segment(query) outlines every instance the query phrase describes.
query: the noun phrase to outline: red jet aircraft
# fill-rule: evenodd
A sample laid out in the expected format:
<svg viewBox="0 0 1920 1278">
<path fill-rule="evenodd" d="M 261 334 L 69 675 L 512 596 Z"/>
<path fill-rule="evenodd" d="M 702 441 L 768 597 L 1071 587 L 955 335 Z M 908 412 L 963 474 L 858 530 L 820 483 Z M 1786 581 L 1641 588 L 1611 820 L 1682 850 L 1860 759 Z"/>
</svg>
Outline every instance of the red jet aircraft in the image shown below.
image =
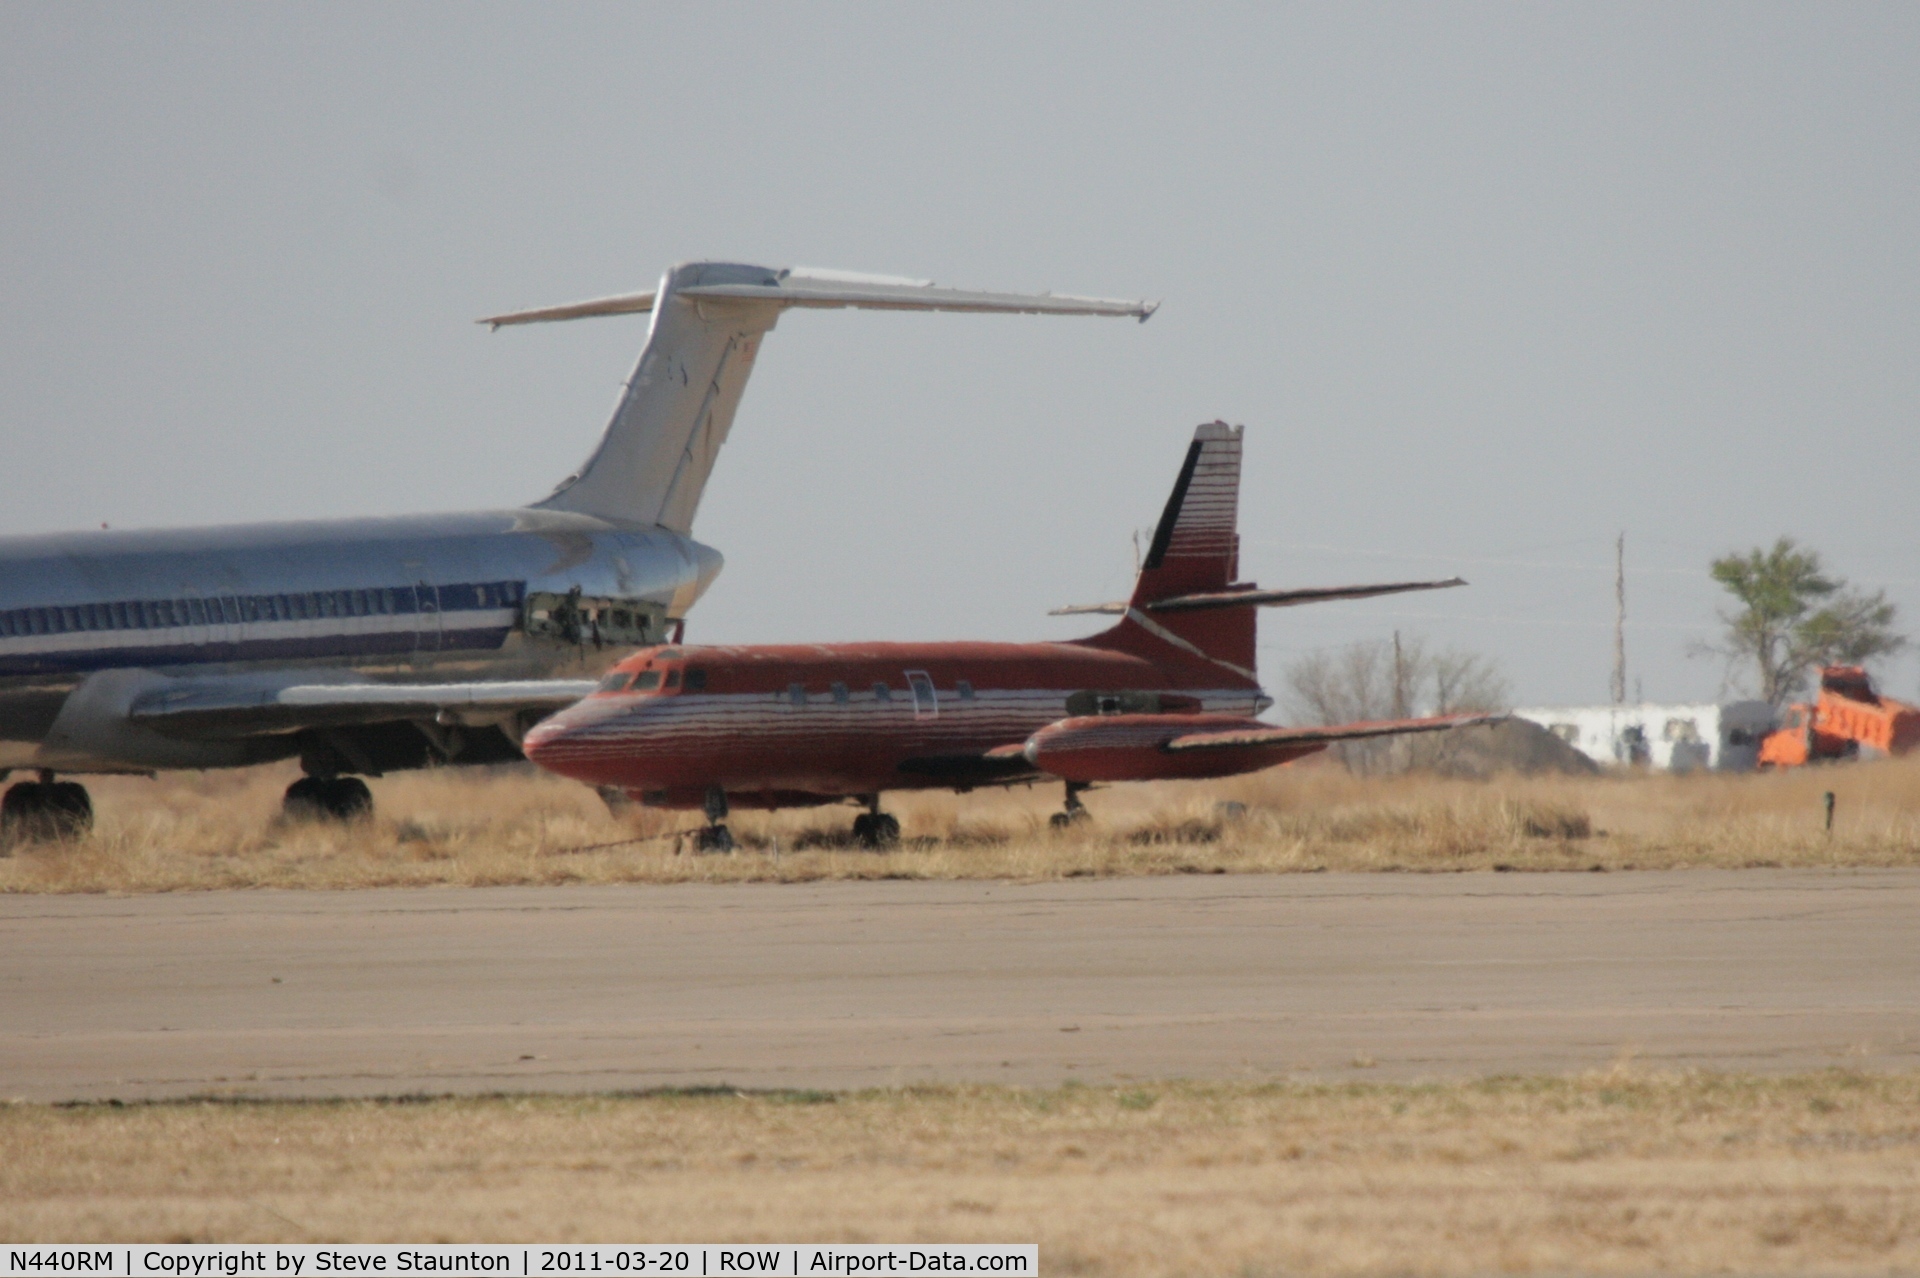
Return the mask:
<svg viewBox="0 0 1920 1278">
<path fill-rule="evenodd" d="M 591 696 L 533 727 L 523 742 L 526 755 L 545 768 L 662 808 L 704 808 L 703 849 L 732 848 L 724 820 L 730 806 L 776 808 L 857 800 L 869 809 L 854 821 L 853 835 L 869 847 L 894 842 L 899 822 L 879 809 L 884 791 L 1011 784 L 1052 777 L 1066 783 L 1064 824 L 1085 815 L 1078 795 L 1094 783 L 1172 778 L 1213 778 L 1260 770 L 1320 751 L 1335 741 L 1451 728 L 1496 719 L 1482 713 L 1292 729 L 1253 718 L 1270 705 L 1255 674 L 1255 609 L 1465 585 L 1461 579 L 1282 592 L 1237 582 L 1237 505 L 1243 428 L 1216 422 L 1198 428 L 1127 602 L 1060 610 L 1120 614 L 1113 628 L 1079 641 L 1022 644 L 982 642 L 650 647 L 621 661 Z"/>
</svg>

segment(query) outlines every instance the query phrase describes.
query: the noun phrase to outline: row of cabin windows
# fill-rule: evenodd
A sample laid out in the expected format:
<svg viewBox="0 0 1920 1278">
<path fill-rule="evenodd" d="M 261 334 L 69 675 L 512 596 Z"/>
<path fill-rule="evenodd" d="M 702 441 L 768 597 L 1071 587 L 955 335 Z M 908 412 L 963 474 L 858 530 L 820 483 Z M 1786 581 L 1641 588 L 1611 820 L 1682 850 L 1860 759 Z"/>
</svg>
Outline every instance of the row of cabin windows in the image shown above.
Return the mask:
<svg viewBox="0 0 1920 1278">
<path fill-rule="evenodd" d="M 149 630 L 183 627 L 408 614 L 516 606 L 524 595 L 523 582 L 464 584 L 419 590 L 412 588 L 357 589 L 287 594 L 130 601 L 0 610 L 0 637 L 108 631 Z"/>
<path fill-rule="evenodd" d="M 795 682 L 789 685 L 788 697 L 793 706 L 805 705 L 809 701 L 805 683 Z M 835 704 L 846 704 L 850 701 L 851 695 L 848 685 L 842 682 L 836 682 L 830 685 L 830 697 Z M 893 698 L 892 688 L 884 681 L 875 681 L 871 687 L 875 702 L 890 702 Z M 974 690 L 970 681 L 960 680 L 955 682 L 954 695 L 959 701 L 966 702 L 974 700 Z"/>
</svg>

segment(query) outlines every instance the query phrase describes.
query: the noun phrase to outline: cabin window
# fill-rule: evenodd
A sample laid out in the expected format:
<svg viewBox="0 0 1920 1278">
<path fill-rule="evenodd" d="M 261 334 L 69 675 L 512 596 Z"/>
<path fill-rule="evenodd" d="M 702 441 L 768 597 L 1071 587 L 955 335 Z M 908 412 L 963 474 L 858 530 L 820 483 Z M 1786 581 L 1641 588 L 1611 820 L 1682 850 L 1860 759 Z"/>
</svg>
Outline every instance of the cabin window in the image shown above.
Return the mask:
<svg viewBox="0 0 1920 1278">
<path fill-rule="evenodd" d="M 190 624 L 201 626 L 207 624 L 207 614 L 204 602 L 198 599 L 191 599 L 186 602 Z"/>
<path fill-rule="evenodd" d="M 887 702 L 891 700 L 891 691 L 889 685 L 884 682 L 874 682 L 873 687 L 874 698 L 878 702 Z"/>
<path fill-rule="evenodd" d="M 687 691 L 694 692 L 705 690 L 707 682 L 707 673 L 702 669 L 695 668 L 687 670 L 685 685 Z"/>
<path fill-rule="evenodd" d="M 848 686 L 842 682 L 836 682 L 831 685 L 832 700 L 837 704 L 845 704 L 849 702 L 850 698 Z"/>
<path fill-rule="evenodd" d="M 617 692 L 625 689 L 632 677 L 629 672 L 616 670 L 605 676 L 598 685 L 598 691 L 605 692 Z"/>
<path fill-rule="evenodd" d="M 681 683 L 681 671 L 677 668 L 666 671 L 663 688 L 670 689 L 678 688 Z M 689 690 L 698 690 L 704 686 L 704 672 L 699 672 L 701 677 L 697 682 L 690 672 L 688 676 L 687 685 Z"/>
<path fill-rule="evenodd" d="M 955 686 L 958 699 L 962 701 L 972 701 L 974 697 L 974 688 L 969 680 L 958 680 Z"/>
<path fill-rule="evenodd" d="M 659 688 L 661 681 L 661 671 L 649 669 L 640 672 L 635 678 L 631 688 L 635 691 L 652 691 Z"/>
<path fill-rule="evenodd" d="M 11 637 L 14 633 L 14 627 L 13 614 L 10 612 L 0 613 L 0 637 Z"/>
<path fill-rule="evenodd" d="M 90 631 L 102 628 L 96 624 L 95 604 L 81 605 L 80 610 L 83 628 Z"/>
<path fill-rule="evenodd" d="M 788 698 L 793 706 L 804 706 L 807 702 L 807 695 L 804 683 L 794 682 L 789 684 L 788 693 Z"/>
<path fill-rule="evenodd" d="M 60 628 L 62 632 L 70 633 L 80 630 L 79 620 L 76 609 L 69 607 L 58 609 Z"/>
</svg>

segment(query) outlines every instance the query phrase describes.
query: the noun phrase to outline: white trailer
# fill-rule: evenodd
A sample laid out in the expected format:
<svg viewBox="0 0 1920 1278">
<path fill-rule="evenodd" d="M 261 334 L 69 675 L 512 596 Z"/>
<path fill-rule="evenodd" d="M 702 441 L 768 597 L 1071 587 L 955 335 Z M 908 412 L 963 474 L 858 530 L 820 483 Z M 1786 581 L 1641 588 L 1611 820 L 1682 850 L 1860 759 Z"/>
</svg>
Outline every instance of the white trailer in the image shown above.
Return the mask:
<svg viewBox="0 0 1920 1278">
<path fill-rule="evenodd" d="M 1756 768 L 1760 740 L 1776 726 L 1775 710 L 1764 701 L 1744 701 L 1722 704 L 1649 704 L 1519 708 L 1513 715 L 1534 722 L 1604 767 L 1640 766 L 1680 773 L 1700 770 L 1747 771 Z"/>
</svg>

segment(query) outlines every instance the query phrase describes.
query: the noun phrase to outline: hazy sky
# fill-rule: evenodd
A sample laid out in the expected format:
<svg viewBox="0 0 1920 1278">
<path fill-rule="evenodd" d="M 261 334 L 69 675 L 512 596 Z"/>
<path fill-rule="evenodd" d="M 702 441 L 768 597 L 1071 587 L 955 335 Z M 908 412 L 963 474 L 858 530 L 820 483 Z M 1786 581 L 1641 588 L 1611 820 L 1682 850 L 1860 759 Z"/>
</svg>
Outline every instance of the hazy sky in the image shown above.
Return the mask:
<svg viewBox="0 0 1920 1278">
<path fill-rule="evenodd" d="M 1686 650 L 1715 632 L 1711 556 L 1790 533 L 1862 585 L 1886 588 L 1920 632 L 1920 14 L 1915 5 L 1085 6 L 0 5 L 0 532 L 482 508 L 540 498 L 596 441 L 646 331 L 642 316 L 488 334 L 474 316 L 649 287 L 669 262 L 702 257 L 907 274 L 955 285 L 1162 299 L 1152 321 L 790 312 L 769 339 L 694 529 L 729 565 L 689 624 L 694 640 L 1064 637 L 1086 628 L 1045 609 L 1125 593 L 1133 530 L 1156 516 L 1194 423 L 1219 418 L 1248 425 L 1242 574 L 1273 587 L 1465 574 L 1467 591 L 1263 613 L 1261 662 L 1270 685 L 1304 651 L 1407 630 L 1494 656 L 1526 702 L 1604 700 L 1611 666 L 1613 536 L 1628 533 L 1630 676 L 1650 700 L 1716 697 L 1723 670 Z M 1917 689 L 1911 656 L 1884 670 L 1897 694 Z"/>
</svg>

